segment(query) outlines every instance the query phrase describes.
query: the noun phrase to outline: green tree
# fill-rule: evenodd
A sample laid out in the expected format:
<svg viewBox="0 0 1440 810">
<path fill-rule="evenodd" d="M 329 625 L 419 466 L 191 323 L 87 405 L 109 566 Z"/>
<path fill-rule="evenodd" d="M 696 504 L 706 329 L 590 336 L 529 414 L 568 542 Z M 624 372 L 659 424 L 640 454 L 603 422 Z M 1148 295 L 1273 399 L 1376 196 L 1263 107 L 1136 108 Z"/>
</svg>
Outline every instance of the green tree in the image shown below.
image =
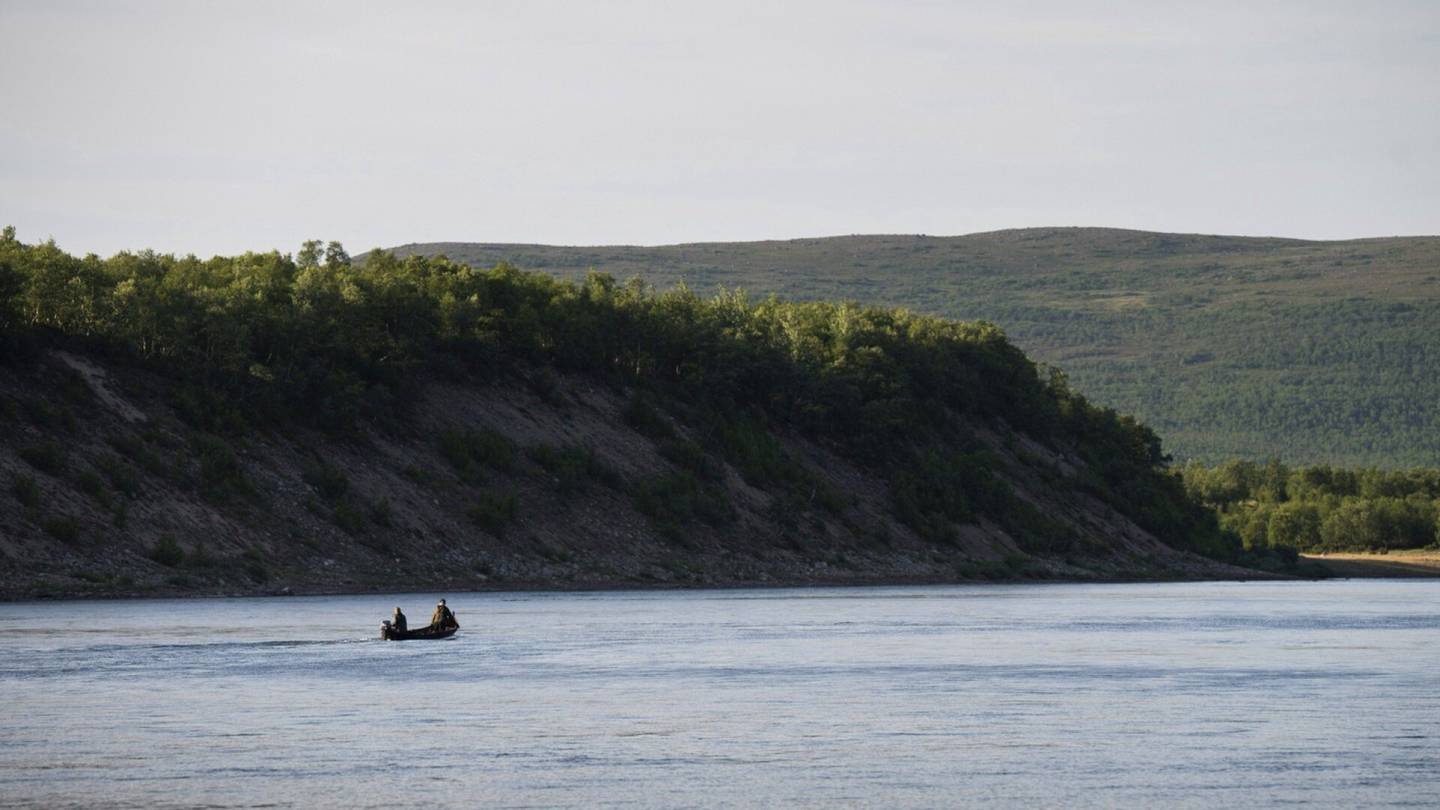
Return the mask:
<svg viewBox="0 0 1440 810">
<path fill-rule="evenodd" d="M 1291 502 L 1278 505 L 1270 514 L 1267 529 L 1267 542 L 1271 548 L 1289 547 L 1301 550 L 1306 550 L 1318 547 L 1321 542 L 1320 528 L 1321 518 L 1319 511 L 1312 505 Z"/>
<path fill-rule="evenodd" d="M 1378 551 L 1389 547 L 1380 521 L 1372 504 L 1361 500 L 1351 500 L 1344 503 L 1325 518 L 1320 530 L 1322 546 L 1328 550 L 1341 550 L 1355 548 Z"/>
<path fill-rule="evenodd" d="M 309 269 L 319 266 L 322 255 L 322 242 L 318 240 L 306 240 L 296 256 L 295 263 L 300 269 Z"/>
<path fill-rule="evenodd" d="M 329 268 L 348 267 L 351 263 L 350 257 L 343 247 L 341 243 L 337 241 L 331 241 L 326 244 L 324 255 L 325 265 Z"/>
</svg>

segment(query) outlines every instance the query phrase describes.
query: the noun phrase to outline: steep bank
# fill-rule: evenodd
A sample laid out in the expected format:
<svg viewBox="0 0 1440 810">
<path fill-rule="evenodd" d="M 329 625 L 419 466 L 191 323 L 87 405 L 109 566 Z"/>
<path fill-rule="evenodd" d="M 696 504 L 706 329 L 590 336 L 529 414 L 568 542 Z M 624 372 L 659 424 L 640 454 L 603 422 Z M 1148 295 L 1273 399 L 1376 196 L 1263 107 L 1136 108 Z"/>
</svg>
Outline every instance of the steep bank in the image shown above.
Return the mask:
<svg viewBox="0 0 1440 810">
<path fill-rule="evenodd" d="M 0 453 L 0 592 L 4 597 L 364 591 L 369 590 L 959 581 L 1022 578 L 1134 578 L 1255 576 L 1251 572 L 1174 550 L 1076 484 L 1085 464 L 996 424 L 978 431 L 1002 479 L 1020 497 L 1077 533 L 1072 551 L 1037 553 L 988 516 L 960 526 L 953 542 L 928 541 L 896 516 L 887 480 L 799 434 L 780 432 L 776 440 L 816 495 L 807 499 L 747 477 L 723 456 L 675 449 L 700 446 L 697 427 L 658 409 L 653 413 L 668 430 L 634 423 L 634 393 L 568 374 L 547 379 L 541 392 L 523 377 L 479 385 L 428 379 L 407 426 L 392 433 L 371 428 L 342 439 L 296 425 L 230 440 L 188 427 L 167 403 L 171 382 L 141 369 L 67 352 L 54 352 L 23 371 L 0 370 L 0 395 L 8 404 Z"/>
<path fill-rule="evenodd" d="M 51 245 L 22 245 L 7 231 L 0 247 L 0 464 L 8 494 L 0 498 L 5 594 L 343 590 L 404 587 L 543 586 L 1239 575 L 1219 562 L 1267 566 L 1276 560 L 1245 554 L 1209 511 L 1188 499 L 1152 431 L 1071 391 L 1060 373 L 1044 375 L 994 327 L 855 305 L 754 300 L 734 291 L 705 300 L 684 289 L 659 294 L 596 274 L 577 284 L 503 265 L 484 271 L 438 259 L 375 254 L 354 266 L 339 245 L 308 244 L 295 258 L 274 253 L 200 259 L 144 254 L 76 258 Z"/>
</svg>

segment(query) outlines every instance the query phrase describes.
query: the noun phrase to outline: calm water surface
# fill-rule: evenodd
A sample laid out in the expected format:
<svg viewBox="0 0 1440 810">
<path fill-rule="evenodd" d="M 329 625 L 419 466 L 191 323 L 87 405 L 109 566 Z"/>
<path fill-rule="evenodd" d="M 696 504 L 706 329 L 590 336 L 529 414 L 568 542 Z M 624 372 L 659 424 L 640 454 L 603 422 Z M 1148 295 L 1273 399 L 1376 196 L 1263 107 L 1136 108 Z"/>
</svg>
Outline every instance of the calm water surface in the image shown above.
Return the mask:
<svg viewBox="0 0 1440 810">
<path fill-rule="evenodd" d="M 7 705 L 0 717 L 0 805 L 97 807 L 770 806 L 940 807 L 983 803 L 1013 806 L 1440 806 L 1440 581 L 1043 585 L 574 594 L 446 594 L 464 627 L 451 641 L 392 643 L 370 640 L 380 620 L 398 603 L 420 624 L 438 595 L 0 604 L 0 679 Z"/>
</svg>

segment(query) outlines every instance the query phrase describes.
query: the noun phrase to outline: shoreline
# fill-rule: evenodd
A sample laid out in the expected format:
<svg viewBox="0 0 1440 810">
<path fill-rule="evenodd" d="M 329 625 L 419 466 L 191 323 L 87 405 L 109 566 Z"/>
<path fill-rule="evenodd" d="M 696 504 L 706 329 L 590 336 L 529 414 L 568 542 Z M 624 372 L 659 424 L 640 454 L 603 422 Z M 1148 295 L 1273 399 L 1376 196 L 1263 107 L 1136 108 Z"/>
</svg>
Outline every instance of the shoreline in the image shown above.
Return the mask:
<svg viewBox="0 0 1440 810">
<path fill-rule="evenodd" d="M 1440 578 L 1440 549 L 1406 549 L 1382 553 L 1368 552 L 1333 552 L 1301 555 L 1302 560 L 1324 566 L 1333 572 L 1337 578 Z"/>
<path fill-rule="evenodd" d="M 165 591 L 140 590 L 98 593 L 51 591 L 39 586 L 30 592 L 0 594 L 0 603 L 149 599 L 208 599 L 337 596 L 354 596 L 422 592 L 471 593 L 585 593 L 708 590 L 899 587 L 949 585 L 1131 584 L 1173 582 L 1318 581 L 1326 579 L 1374 578 L 1395 579 L 1440 578 L 1440 550 L 1399 550 L 1386 553 L 1344 552 L 1301 554 L 1302 563 L 1324 570 L 1329 576 L 1310 576 L 1259 571 L 1237 571 L 1232 575 L 1211 574 L 1127 577 L 1029 577 L 960 579 L 945 577 L 864 577 L 781 579 L 717 582 L 559 582 L 552 580 L 520 580 L 503 583 L 456 580 L 428 584 L 403 582 L 383 585 L 328 587 L 301 583 L 265 588 L 230 590 Z"/>
<path fill-rule="evenodd" d="M 427 586 L 405 583 L 373 588 L 333 588 L 295 586 L 249 591 L 180 592 L 70 593 L 0 595 L 0 603 L 161 599 L 187 600 L 192 599 L 269 598 L 331 596 L 360 596 L 384 594 L 430 592 L 442 593 L 581 593 L 758 590 L 775 590 L 809 588 L 859 588 L 914 587 L 946 585 L 1020 585 L 1129 584 L 1196 582 L 1315 581 L 1336 577 L 1308 577 L 1256 571 L 1252 574 L 1231 576 L 1175 576 L 1092 578 L 1058 577 L 1048 578 L 960 579 L 937 577 L 906 577 L 745 581 L 701 583 L 607 583 L 601 582 L 566 584 L 549 581 L 527 581 L 490 585 L 472 582 L 453 582 Z"/>
</svg>

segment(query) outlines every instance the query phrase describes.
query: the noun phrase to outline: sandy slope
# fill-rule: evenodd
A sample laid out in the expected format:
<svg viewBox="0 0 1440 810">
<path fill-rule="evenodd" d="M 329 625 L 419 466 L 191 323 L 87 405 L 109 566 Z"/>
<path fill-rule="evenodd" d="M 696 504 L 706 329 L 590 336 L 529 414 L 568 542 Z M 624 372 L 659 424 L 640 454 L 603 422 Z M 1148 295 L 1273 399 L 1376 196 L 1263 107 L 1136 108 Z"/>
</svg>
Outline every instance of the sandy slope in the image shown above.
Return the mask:
<svg viewBox="0 0 1440 810">
<path fill-rule="evenodd" d="M 1303 555 L 1306 560 L 1322 564 L 1337 576 L 1359 578 L 1409 577 L 1431 577 L 1440 578 L 1440 550 L 1399 550 L 1384 554 L 1368 553 L 1336 553 Z"/>
</svg>

